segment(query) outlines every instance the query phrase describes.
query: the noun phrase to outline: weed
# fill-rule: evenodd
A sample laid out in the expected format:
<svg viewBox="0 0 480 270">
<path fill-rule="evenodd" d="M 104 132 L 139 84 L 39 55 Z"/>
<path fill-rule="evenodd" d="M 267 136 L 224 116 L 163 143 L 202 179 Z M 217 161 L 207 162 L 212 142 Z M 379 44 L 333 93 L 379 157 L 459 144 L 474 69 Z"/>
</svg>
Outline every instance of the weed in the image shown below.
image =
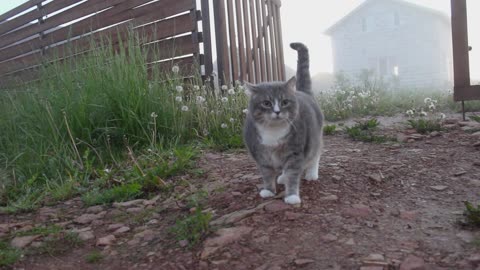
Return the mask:
<svg viewBox="0 0 480 270">
<path fill-rule="evenodd" d="M 380 124 L 377 119 L 373 118 L 371 119 L 357 122 L 354 126 L 345 128 L 345 131 L 349 137 L 350 137 L 354 140 L 357 140 L 366 142 L 383 143 L 394 139 L 386 136 L 374 134 Z"/>
<path fill-rule="evenodd" d="M 325 135 L 331 135 L 335 134 L 336 130 L 336 125 L 334 124 L 332 125 L 328 125 L 324 126 L 324 129 L 323 130 Z"/>
<path fill-rule="evenodd" d="M 470 118 L 470 119 L 477 122 L 480 122 L 480 116 L 478 115 L 473 115 L 468 117 Z"/>
<path fill-rule="evenodd" d="M 83 241 L 78 237 L 78 234 L 71 232 L 59 232 L 61 233 L 52 234 L 45 238 L 45 239 L 40 247 L 32 248 L 28 249 L 27 254 L 29 255 L 33 255 L 48 254 L 52 256 L 63 254 L 69 251 L 82 245 Z"/>
<path fill-rule="evenodd" d="M 102 260 L 103 258 L 103 257 L 102 253 L 96 250 L 95 250 L 87 254 L 85 258 L 86 262 L 91 263 L 96 263 Z"/>
<path fill-rule="evenodd" d="M 12 247 L 8 244 L 4 242 L 0 241 L 0 267 L 7 267 L 13 264 L 18 261 L 21 256 L 21 252 L 19 250 Z"/>
<path fill-rule="evenodd" d="M 464 213 L 466 217 L 466 223 L 475 226 L 480 226 L 480 206 L 479 204 L 476 208 L 474 205 L 467 201 L 465 201 L 464 204 L 466 208 L 464 212 Z"/>
<path fill-rule="evenodd" d="M 56 234 L 62 231 L 62 228 L 56 225 L 49 225 L 51 226 L 41 227 L 36 227 L 32 229 L 25 231 L 15 233 L 16 236 L 25 236 L 38 235 L 47 236 L 51 234 Z"/>
<path fill-rule="evenodd" d="M 208 198 L 209 195 L 207 191 L 202 189 L 200 190 L 199 190 L 190 195 L 186 198 L 187 202 L 187 207 L 192 208 L 192 207 L 201 208 L 205 202 Z"/>
<path fill-rule="evenodd" d="M 194 213 L 176 222 L 176 224 L 171 230 L 174 234 L 178 240 L 186 240 L 189 242 L 189 246 L 192 247 L 199 243 L 210 231 L 209 224 L 212 217 L 210 213 L 202 213 L 201 207 L 197 207 Z"/>
<path fill-rule="evenodd" d="M 87 206 L 102 204 L 107 204 L 109 203 L 126 201 L 138 198 L 142 195 L 142 186 L 136 182 L 131 184 L 127 184 L 118 186 L 108 189 L 104 190 L 100 190 L 96 189 L 86 193 L 82 198 L 82 199 Z"/>
<path fill-rule="evenodd" d="M 429 133 L 435 131 L 441 131 L 442 129 L 441 121 L 438 119 L 425 119 L 419 118 L 421 119 L 410 119 L 408 120 L 408 124 L 419 133 L 424 134 Z"/>
</svg>

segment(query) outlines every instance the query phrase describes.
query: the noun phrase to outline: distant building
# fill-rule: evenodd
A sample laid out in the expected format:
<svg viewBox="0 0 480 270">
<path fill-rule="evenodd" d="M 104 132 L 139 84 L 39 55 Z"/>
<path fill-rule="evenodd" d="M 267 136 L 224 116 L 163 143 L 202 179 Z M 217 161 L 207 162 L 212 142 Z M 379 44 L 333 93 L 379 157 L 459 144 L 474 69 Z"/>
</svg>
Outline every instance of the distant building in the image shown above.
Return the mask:
<svg viewBox="0 0 480 270">
<path fill-rule="evenodd" d="M 387 80 L 394 79 L 400 87 L 436 87 L 450 85 L 453 80 L 452 47 L 450 17 L 438 11 L 401 0 L 366 0 L 365 2 L 332 26 L 325 32 L 332 38 L 332 43 L 335 73 L 342 72 L 348 76 L 355 77 L 364 69 L 375 71 L 376 75 Z"/>
</svg>

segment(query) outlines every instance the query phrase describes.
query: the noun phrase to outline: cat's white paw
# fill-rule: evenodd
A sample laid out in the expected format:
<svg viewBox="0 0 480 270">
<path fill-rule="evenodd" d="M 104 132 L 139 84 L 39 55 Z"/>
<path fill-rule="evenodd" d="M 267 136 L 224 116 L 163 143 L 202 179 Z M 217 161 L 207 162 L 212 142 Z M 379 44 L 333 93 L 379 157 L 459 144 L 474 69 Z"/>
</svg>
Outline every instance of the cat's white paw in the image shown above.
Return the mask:
<svg viewBox="0 0 480 270">
<path fill-rule="evenodd" d="M 318 180 L 319 176 L 318 178 L 318 171 L 316 170 L 309 170 L 306 172 L 305 179 L 305 180 L 310 181 L 314 181 Z"/>
<path fill-rule="evenodd" d="M 280 184 L 285 185 L 287 181 L 287 177 L 282 174 L 283 175 L 280 175 L 277 179 L 277 183 Z"/>
<path fill-rule="evenodd" d="M 285 203 L 292 205 L 300 204 L 301 202 L 301 200 L 299 196 L 295 195 L 291 195 L 284 198 L 284 200 Z"/>
<path fill-rule="evenodd" d="M 264 189 L 260 191 L 260 196 L 263 198 L 267 198 L 274 197 L 275 195 L 274 193 L 269 190 L 265 189 Z"/>
</svg>

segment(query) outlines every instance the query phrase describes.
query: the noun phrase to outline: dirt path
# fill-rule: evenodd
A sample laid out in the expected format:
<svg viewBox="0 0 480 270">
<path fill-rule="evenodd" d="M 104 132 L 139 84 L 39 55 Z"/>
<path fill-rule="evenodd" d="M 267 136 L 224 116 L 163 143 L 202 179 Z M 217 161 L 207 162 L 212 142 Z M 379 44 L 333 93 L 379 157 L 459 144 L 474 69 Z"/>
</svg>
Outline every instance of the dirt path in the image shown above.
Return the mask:
<svg viewBox="0 0 480 270">
<path fill-rule="evenodd" d="M 227 153 L 205 153 L 198 166 L 205 171 L 202 177 L 185 176 L 180 178 L 190 183 L 189 187 L 176 187 L 178 193 L 204 189 L 209 193 L 205 208 L 213 213 L 213 226 L 216 230 L 202 243 L 191 249 L 179 247 L 187 243 L 176 241 L 169 232 L 177 217 L 188 213 L 188 207 L 169 198 L 160 197 L 151 201 L 140 200 L 109 207 L 84 208 L 78 198 L 59 205 L 46 207 L 35 213 L 0 217 L 0 234 L 8 235 L 11 231 L 44 223 L 57 224 L 68 230 L 79 230 L 84 242 L 63 252 L 47 252 L 42 255 L 27 256 L 14 266 L 18 269 L 257 269 L 355 269 L 369 270 L 392 269 L 476 269 L 480 262 L 480 233 L 460 226 L 458 221 L 463 219 L 463 201 L 479 202 L 480 188 L 480 148 L 474 146 L 480 137 L 463 131 L 459 125 L 453 124 L 450 131 L 433 136 L 423 137 L 403 144 L 375 144 L 355 142 L 341 135 L 327 136 L 325 140 L 326 152 L 322 158 L 319 182 L 302 182 L 301 190 L 303 202 L 301 207 L 286 206 L 280 198 L 266 201 L 257 196 L 261 181 L 254 164 L 245 152 Z M 103 259 L 94 263 L 86 263 L 86 256 L 93 250 L 101 251 Z M 31 244 L 40 246 L 49 237 L 40 237 Z M 116 239 L 101 239 L 114 234 Z"/>
</svg>

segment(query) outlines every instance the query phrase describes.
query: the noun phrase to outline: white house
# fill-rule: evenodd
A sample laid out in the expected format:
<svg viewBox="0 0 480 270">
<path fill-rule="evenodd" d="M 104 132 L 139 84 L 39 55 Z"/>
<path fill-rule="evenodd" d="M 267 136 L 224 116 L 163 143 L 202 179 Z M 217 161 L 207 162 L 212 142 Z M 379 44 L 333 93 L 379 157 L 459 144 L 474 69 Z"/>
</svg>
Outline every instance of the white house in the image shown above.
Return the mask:
<svg viewBox="0 0 480 270">
<path fill-rule="evenodd" d="M 451 26 L 449 16 L 438 11 L 401 0 L 366 0 L 366 1 L 325 31 L 331 38 L 332 42 L 334 65 L 334 72 L 342 72 L 348 76 L 355 77 L 362 71 L 366 69 L 374 71 L 376 75 L 387 80 L 394 79 L 400 87 L 409 87 L 418 88 L 450 85 L 453 80 Z"/>
</svg>

